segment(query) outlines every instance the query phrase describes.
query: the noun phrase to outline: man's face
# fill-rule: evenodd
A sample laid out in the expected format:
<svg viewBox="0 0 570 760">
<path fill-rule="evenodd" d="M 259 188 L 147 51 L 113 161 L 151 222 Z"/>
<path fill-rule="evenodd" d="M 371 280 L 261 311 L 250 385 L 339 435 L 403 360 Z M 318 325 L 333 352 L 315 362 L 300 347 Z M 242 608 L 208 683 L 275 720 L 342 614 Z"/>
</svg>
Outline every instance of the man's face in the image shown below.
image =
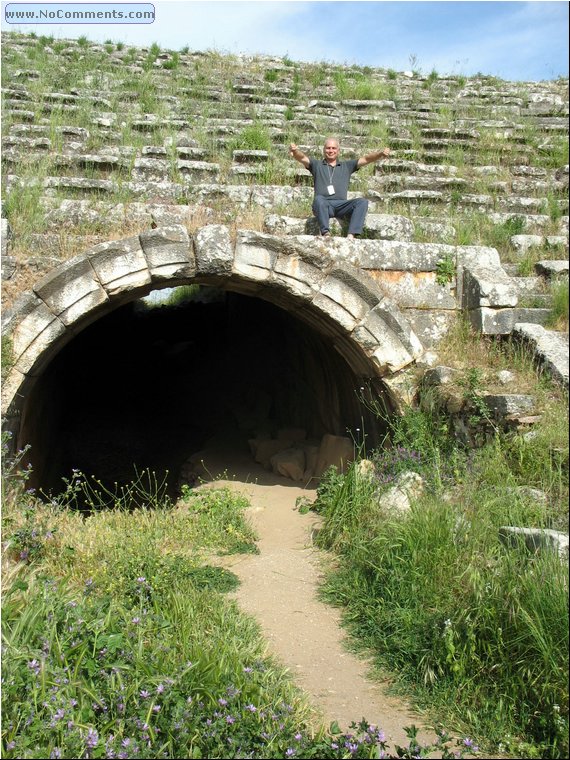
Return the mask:
<svg viewBox="0 0 570 760">
<path fill-rule="evenodd" d="M 337 159 L 339 152 L 339 147 L 337 142 L 332 140 L 327 140 L 324 146 L 324 156 L 327 161 L 333 161 Z"/>
</svg>

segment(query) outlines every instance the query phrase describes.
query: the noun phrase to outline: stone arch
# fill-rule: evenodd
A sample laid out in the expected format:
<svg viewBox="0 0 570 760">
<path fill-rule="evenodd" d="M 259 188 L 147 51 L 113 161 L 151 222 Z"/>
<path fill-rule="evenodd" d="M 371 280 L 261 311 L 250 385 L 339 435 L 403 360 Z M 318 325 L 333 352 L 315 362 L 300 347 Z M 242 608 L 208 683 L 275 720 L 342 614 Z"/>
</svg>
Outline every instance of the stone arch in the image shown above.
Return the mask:
<svg viewBox="0 0 570 760">
<path fill-rule="evenodd" d="M 22 411 L 31 389 L 56 355 L 87 326 L 124 304 L 146 295 L 152 290 L 192 283 L 210 285 L 270 302 L 291 313 L 328 339 L 358 377 L 379 381 L 413 362 L 423 351 L 421 344 L 397 306 L 382 294 L 374 280 L 340 255 L 324 240 L 306 235 L 284 238 L 242 229 L 233 240 L 228 227 L 211 225 L 201 228 L 191 237 L 183 226 L 174 225 L 150 230 L 140 235 L 100 244 L 63 263 L 34 285 L 32 291 L 22 296 L 5 322 L 3 330 L 11 342 L 12 365 L 4 380 L 2 392 L 2 414 L 18 445 L 23 443 L 19 435 Z"/>
</svg>

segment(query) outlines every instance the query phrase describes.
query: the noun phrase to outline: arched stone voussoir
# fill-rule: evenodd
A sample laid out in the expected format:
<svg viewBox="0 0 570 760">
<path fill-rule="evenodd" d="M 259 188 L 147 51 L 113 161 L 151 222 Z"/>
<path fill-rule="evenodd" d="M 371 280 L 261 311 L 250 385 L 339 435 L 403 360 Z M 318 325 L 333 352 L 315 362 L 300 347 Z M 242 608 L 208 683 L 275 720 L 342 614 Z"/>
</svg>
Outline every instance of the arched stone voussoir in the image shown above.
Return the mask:
<svg viewBox="0 0 570 760">
<path fill-rule="evenodd" d="M 119 240 L 111 241 L 97 245 L 88 250 L 85 254 L 94 270 L 98 280 L 111 298 L 115 296 L 137 292 L 151 287 L 151 275 L 148 264 L 142 248 L 140 239 L 138 235 Z"/>
<path fill-rule="evenodd" d="M 278 278 L 283 277 L 285 283 L 288 277 L 300 284 L 304 279 L 304 274 L 296 274 L 296 270 L 305 265 L 307 274 L 312 278 L 320 271 L 326 272 L 330 269 L 332 261 L 325 243 L 311 236 L 282 237 L 250 230 L 238 231 L 233 272 L 239 275 L 252 280 L 266 282 L 274 275 Z M 297 290 L 292 281 L 293 291 Z M 300 286 L 299 292 L 305 289 Z"/>
<path fill-rule="evenodd" d="M 109 301 L 109 294 L 100 282 L 92 265 L 89 256 L 83 253 L 68 261 L 64 262 L 33 285 L 33 291 L 66 326 L 73 325 L 95 309 L 104 305 Z"/>
<path fill-rule="evenodd" d="M 40 372 L 56 352 L 55 346 L 60 342 L 65 342 L 71 332 L 66 326 L 41 298 L 32 292 L 24 294 L 17 300 L 9 317 L 3 322 L 2 329 L 3 338 L 9 342 L 13 368 L 23 376 L 36 374 Z"/>
<path fill-rule="evenodd" d="M 157 284 L 167 282 L 171 286 L 174 281 L 184 282 L 195 277 L 197 268 L 192 238 L 185 227 L 181 225 L 168 225 L 144 232 L 139 237 L 141 247 L 146 259 L 152 282 Z"/>
</svg>

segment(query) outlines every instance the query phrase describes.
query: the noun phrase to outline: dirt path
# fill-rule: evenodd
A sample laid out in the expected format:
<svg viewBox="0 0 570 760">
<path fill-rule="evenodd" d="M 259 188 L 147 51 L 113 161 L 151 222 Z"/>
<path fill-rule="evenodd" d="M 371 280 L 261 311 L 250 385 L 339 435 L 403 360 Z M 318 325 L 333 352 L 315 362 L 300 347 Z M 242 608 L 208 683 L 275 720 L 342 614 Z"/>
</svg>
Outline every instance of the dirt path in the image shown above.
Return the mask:
<svg viewBox="0 0 570 760">
<path fill-rule="evenodd" d="M 340 624 L 340 611 L 317 600 L 317 589 L 320 576 L 319 551 L 311 543 L 311 530 L 318 518 L 312 513 L 301 515 L 295 507 L 297 497 L 304 496 L 313 499 L 317 492 L 299 486 L 288 479 L 273 475 L 254 463 L 248 453 L 238 455 L 233 451 L 229 460 L 220 449 L 204 452 L 204 461 L 212 479 L 228 468 L 224 477 L 213 485 L 226 485 L 243 493 L 251 504 L 248 516 L 258 534 L 259 555 L 240 555 L 231 557 L 226 565 L 242 580 L 236 597 L 242 609 L 256 618 L 269 644 L 269 648 L 292 673 L 297 684 L 310 696 L 313 706 L 320 711 L 326 724 L 336 720 L 343 729 L 365 717 L 370 723 L 381 727 L 389 741 L 404 745 L 408 743 L 403 727 L 412 724 L 421 725 L 421 719 L 395 698 L 387 695 L 385 688 L 367 679 L 365 663 L 347 651 L 343 644 L 344 634 Z"/>
</svg>

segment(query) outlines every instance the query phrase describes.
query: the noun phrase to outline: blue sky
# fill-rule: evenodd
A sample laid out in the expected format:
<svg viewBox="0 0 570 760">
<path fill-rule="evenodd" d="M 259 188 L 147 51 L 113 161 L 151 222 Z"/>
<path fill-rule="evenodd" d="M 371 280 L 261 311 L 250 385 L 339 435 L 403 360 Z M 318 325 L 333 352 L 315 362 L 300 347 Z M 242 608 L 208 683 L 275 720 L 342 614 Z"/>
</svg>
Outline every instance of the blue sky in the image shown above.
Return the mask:
<svg viewBox="0 0 570 760">
<path fill-rule="evenodd" d="M 414 69 L 427 74 L 434 70 L 439 74 L 471 75 L 480 73 L 497 76 L 507 80 L 532 81 L 568 76 L 568 2 L 469 2 L 359 1 L 281 2 L 277 0 L 191 2 L 186 0 L 159 0 L 154 2 L 156 17 L 154 24 L 110 24 L 11 25 L 5 21 L 4 10 L 6 3 L 2 3 L 2 30 L 15 29 L 59 37 L 76 38 L 83 35 L 94 41 L 114 40 L 141 47 L 157 42 L 163 49 L 217 50 L 221 52 L 287 56 L 293 60 L 337 63 L 389 68 L 399 71 Z"/>
</svg>

